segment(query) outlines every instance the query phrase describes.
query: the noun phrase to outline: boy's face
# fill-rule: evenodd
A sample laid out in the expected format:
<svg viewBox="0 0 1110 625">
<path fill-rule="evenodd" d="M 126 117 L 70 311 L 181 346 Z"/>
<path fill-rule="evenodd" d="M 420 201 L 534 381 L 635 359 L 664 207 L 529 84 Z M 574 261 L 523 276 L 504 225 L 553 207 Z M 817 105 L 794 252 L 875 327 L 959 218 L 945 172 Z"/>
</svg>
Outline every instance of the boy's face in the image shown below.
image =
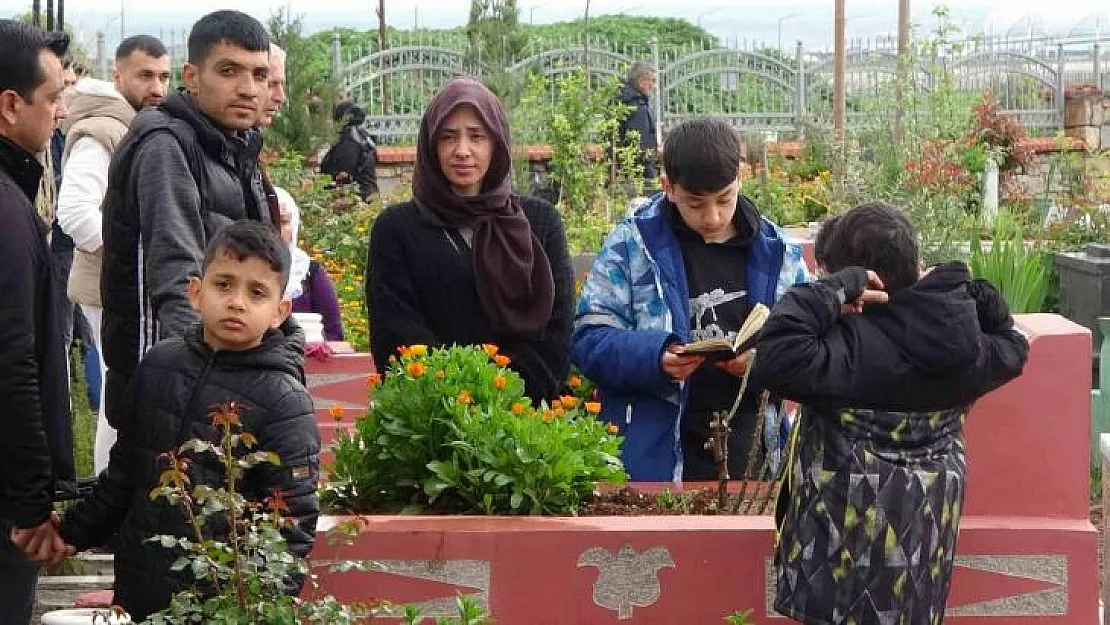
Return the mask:
<svg viewBox="0 0 1110 625">
<path fill-rule="evenodd" d="M 267 330 L 281 325 L 290 313 L 291 301 L 283 299 L 283 289 L 280 284 L 280 274 L 272 269 L 267 261 L 257 257 L 249 257 L 240 261 L 230 254 L 222 253 L 215 257 L 205 271 L 203 278 L 191 277 L 188 289 L 189 302 L 202 319 L 205 341 L 213 350 L 242 351 L 258 346 Z"/>
<path fill-rule="evenodd" d="M 720 190 L 709 192 L 693 193 L 683 189 L 681 185 L 674 184 L 664 175 L 661 179 L 667 198 L 676 205 L 684 222 L 710 243 L 726 242 L 737 234 L 733 221 L 740 190 L 739 175 L 732 183 Z"/>
</svg>

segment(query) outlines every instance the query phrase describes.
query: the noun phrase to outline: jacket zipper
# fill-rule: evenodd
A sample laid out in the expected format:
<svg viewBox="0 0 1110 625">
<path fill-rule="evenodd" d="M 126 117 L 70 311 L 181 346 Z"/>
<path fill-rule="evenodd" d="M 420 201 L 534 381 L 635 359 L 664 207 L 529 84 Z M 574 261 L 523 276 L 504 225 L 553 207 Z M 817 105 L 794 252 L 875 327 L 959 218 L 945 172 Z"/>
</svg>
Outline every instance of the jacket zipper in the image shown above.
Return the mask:
<svg viewBox="0 0 1110 625">
<path fill-rule="evenodd" d="M 193 422 L 193 416 L 196 412 L 201 395 L 201 391 L 210 373 L 219 352 L 214 351 L 205 359 L 205 364 L 193 390 L 186 408 L 186 411 L 179 426 L 179 430 L 174 445 L 175 448 L 181 445 L 185 442 L 184 438 L 187 427 Z"/>
</svg>

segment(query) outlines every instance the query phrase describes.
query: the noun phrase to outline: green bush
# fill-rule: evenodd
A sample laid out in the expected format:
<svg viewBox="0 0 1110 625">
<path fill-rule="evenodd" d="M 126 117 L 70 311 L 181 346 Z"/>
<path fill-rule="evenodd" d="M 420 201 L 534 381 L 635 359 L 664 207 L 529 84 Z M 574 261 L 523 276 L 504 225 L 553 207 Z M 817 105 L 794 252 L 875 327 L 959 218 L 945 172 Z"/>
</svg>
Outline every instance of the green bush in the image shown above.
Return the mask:
<svg viewBox="0 0 1110 625">
<path fill-rule="evenodd" d="M 974 276 L 988 280 L 998 288 L 1013 314 L 1036 313 L 1043 311 L 1051 285 L 1051 267 L 1047 256 L 1040 248 L 1027 248 L 1021 229 L 1015 226 L 1004 214 L 1000 214 L 994 229 L 990 249 L 984 251 L 978 235 L 973 235 L 971 243 L 971 269 Z"/>
<path fill-rule="evenodd" d="M 430 350 L 422 344 L 403 349 L 399 358 L 393 358 L 384 380 L 371 375 L 372 407 L 357 423 L 353 434 L 341 433 L 335 445 L 335 461 L 331 473 L 332 485 L 324 492 L 327 501 L 340 510 L 360 512 L 398 511 L 417 512 L 428 510 L 457 513 L 566 515 L 575 513 L 584 500 L 594 492 L 600 482 L 623 484 L 628 478 L 619 459 L 620 438 L 613 427 L 593 418 L 601 406 L 568 396 L 536 409 L 524 394 L 523 381 L 507 367 L 510 360 L 491 345 Z"/>
</svg>

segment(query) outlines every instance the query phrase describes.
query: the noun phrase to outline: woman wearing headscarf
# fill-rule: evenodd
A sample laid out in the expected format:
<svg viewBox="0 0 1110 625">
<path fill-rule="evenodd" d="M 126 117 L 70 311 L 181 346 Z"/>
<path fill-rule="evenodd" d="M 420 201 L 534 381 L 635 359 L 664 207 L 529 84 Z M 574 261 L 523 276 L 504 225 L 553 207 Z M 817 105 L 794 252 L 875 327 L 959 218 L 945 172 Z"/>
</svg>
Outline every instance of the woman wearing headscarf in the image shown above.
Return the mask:
<svg viewBox="0 0 1110 625">
<path fill-rule="evenodd" d="M 372 195 L 378 192 L 376 168 L 378 160 L 376 146 L 369 132 L 363 125 L 367 116 L 365 109 L 347 102 L 337 104 L 334 113 L 335 121 L 343 124 L 337 140 L 321 161 L 320 172 L 333 178 L 336 185 L 357 184 L 362 199 L 368 201 Z"/>
<path fill-rule="evenodd" d="M 495 344 L 512 360 L 510 366 L 522 376 L 528 394 L 534 401 L 558 396 L 568 370 L 569 335 L 573 319 L 573 275 L 562 221 L 550 202 L 512 193 L 509 128 L 503 110 L 493 94 L 478 81 L 459 77 L 448 84 L 430 103 L 421 121 L 413 180 L 413 201 L 389 207 L 375 222 L 370 235 L 366 285 L 370 317 L 371 349 L 375 360 L 382 369 L 402 345 L 425 344 L 429 346 Z"/>
</svg>

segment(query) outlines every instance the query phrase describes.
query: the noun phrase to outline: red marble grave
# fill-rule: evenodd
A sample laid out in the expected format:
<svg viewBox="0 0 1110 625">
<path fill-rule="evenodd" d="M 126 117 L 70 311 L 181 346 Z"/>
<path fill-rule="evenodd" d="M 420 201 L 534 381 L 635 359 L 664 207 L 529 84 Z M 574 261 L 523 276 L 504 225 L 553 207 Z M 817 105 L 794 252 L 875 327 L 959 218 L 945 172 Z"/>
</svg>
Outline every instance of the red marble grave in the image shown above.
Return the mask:
<svg viewBox="0 0 1110 625">
<path fill-rule="evenodd" d="M 318 566 L 337 560 L 377 562 L 381 571 L 324 575 L 324 590 L 344 600 L 417 602 L 429 617 L 450 614 L 455 593 L 473 594 L 489 607 L 499 624 L 600 624 L 624 620 L 653 624 L 718 623 L 730 612 L 752 608 L 756 623 L 785 621 L 768 607 L 774 584 L 770 569 L 774 532 L 772 517 L 611 517 L 577 518 L 395 517 L 376 516 L 350 546 L 329 546 L 322 533 L 312 556 Z M 946 624 L 1095 625 L 1098 621 L 1098 534 L 1087 518 L 1090 338 L 1088 331 L 1056 315 L 1029 315 L 1018 320 L 1032 342 L 1029 366 L 1020 378 L 980 401 L 967 418 L 969 483 Z M 356 403 L 355 382 L 313 385 L 324 439 L 351 422 L 330 423 L 329 402 Z M 320 363 L 354 375 L 352 363 Z M 321 533 L 340 519 L 324 518 Z"/>
</svg>

